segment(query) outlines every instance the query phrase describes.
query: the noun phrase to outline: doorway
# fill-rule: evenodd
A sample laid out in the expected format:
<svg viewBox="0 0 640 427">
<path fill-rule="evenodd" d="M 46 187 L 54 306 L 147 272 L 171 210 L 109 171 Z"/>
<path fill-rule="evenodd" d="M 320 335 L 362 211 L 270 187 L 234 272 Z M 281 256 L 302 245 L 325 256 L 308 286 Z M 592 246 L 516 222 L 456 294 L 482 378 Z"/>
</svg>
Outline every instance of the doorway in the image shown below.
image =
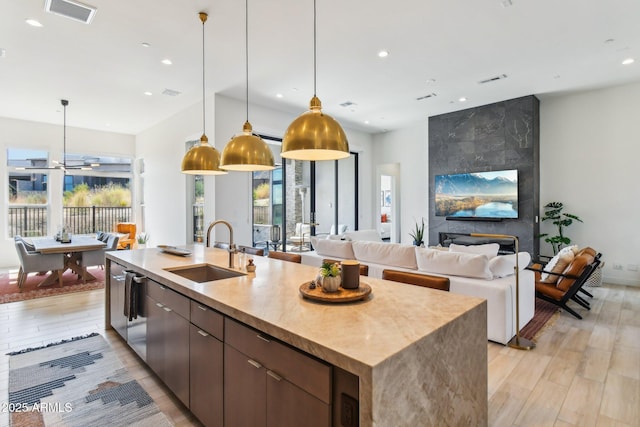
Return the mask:
<svg viewBox="0 0 640 427">
<path fill-rule="evenodd" d="M 400 198 L 400 167 L 399 163 L 378 165 L 377 170 L 377 186 L 379 198 L 377 213 L 377 228 L 383 240 L 387 242 L 397 243 L 401 243 Z"/>
</svg>

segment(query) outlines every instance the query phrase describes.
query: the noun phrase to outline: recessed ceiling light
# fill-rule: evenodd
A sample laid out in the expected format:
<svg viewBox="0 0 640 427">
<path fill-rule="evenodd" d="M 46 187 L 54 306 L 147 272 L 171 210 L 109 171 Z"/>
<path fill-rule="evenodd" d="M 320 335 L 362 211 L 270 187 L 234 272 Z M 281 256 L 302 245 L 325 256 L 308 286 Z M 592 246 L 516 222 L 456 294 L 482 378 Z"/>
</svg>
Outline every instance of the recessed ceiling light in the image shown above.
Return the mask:
<svg viewBox="0 0 640 427">
<path fill-rule="evenodd" d="M 279 93 L 277 93 L 276 96 L 278 98 L 283 98 L 283 94 Z"/>
<path fill-rule="evenodd" d="M 378 52 L 378 56 L 381 58 L 385 58 L 386 57 L 389 55 L 389 52 L 385 50 L 382 50 Z"/>
<path fill-rule="evenodd" d="M 459 102 L 466 102 L 467 100 L 467 98 L 465 97 L 460 97 L 459 100 Z"/>
<path fill-rule="evenodd" d="M 160 62 L 162 62 L 162 64 L 167 65 L 172 65 L 172 61 L 169 59 L 164 59 Z"/>
<path fill-rule="evenodd" d="M 623 66 L 624 65 L 628 65 L 633 63 L 636 61 L 632 58 L 628 58 L 622 61 Z"/>
<path fill-rule="evenodd" d="M 142 45 L 141 46 L 146 48 L 150 47 L 150 43 L 144 42 L 140 44 Z"/>
<path fill-rule="evenodd" d="M 34 19 L 27 19 L 25 22 L 29 25 L 35 27 L 43 27 L 43 25 L 38 21 Z"/>
<path fill-rule="evenodd" d="M 369 120 L 365 120 L 364 122 L 365 124 L 369 124 L 371 122 Z"/>
<path fill-rule="evenodd" d="M 144 95 L 148 96 L 152 96 L 153 95 L 152 92 L 148 91 L 146 91 L 145 90 Z"/>
</svg>

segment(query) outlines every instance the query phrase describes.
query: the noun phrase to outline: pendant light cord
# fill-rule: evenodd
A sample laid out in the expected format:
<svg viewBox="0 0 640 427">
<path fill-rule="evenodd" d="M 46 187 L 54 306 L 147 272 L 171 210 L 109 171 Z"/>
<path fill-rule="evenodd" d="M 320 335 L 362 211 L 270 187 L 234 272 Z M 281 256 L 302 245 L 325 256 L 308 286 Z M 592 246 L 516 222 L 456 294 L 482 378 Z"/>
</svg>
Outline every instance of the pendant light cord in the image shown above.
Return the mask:
<svg viewBox="0 0 640 427">
<path fill-rule="evenodd" d="M 313 26 L 314 50 L 314 98 L 317 94 L 316 86 L 317 74 L 317 63 L 316 65 L 317 58 L 316 60 L 317 54 L 317 37 L 316 32 L 317 34 L 316 27 L 316 0 L 314 0 L 314 8 L 313 12 L 314 18 Z"/>
<path fill-rule="evenodd" d="M 201 18 L 202 22 L 202 82 L 203 104 L 202 110 L 203 116 L 203 135 L 206 135 L 206 117 L 205 108 L 206 104 L 205 85 L 205 28 L 206 16 L 205 18 Z"/>
<path fill-rule="evenodd" d="M 249 117 L 249 75 L 248 77 L 249 69 L 249 55 L 248 51 L 249 47 L 248 38 L 248 0 L 245 0 L 245 61 L 246 83 L 246 120 L 248 123 Z"/>
</svg>

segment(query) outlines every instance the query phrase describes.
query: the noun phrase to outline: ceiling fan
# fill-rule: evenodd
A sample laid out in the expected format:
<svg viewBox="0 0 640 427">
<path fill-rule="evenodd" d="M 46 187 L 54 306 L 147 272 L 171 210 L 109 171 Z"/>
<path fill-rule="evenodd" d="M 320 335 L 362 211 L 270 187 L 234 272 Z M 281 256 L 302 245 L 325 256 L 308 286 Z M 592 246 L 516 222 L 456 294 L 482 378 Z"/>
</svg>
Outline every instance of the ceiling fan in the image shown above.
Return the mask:
<svg viewBox="0 0 640 427">
<path fill-rule="evenodd" d="M 67 165 L 66 140 L 66 108 L 69 104 L 69 100 L 62 99 L 61 104 L 63 107 L 63 157 L 61 162 L 59 161 L 53 160 L 54 165 L 50 166 L 17 167 L 16 170 L 61 170 L 65 172 L 68 170 L 92 170 L 93 167 L 99 167 L 98 163 L 85 164 L 81 165 Z"/>
</svg>

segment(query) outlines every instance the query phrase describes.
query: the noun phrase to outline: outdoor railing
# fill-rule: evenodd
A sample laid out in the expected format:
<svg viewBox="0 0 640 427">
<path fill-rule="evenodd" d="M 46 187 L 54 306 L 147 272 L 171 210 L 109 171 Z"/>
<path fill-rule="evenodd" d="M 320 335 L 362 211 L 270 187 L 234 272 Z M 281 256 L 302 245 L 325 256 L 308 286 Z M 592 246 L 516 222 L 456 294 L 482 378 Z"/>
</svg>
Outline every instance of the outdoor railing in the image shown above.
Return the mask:
<svg viewBox="0 0 640 427">
<path fill-rule="evenodd" d="M 115 229 L 115 224 L 121 222 L 130 222 L 131 216 L 131 207 L 63 207 L 63 223 L 69 232 L 73 234 L 87 234 L 99 231 L 111 231 Z M 30 206 L 10 206 L 8 220 L 9 237 L 20 235 L 27 237 L 44 236 L 54 234 L 57 230 L 48 231 L 47 226 L 47 208 Z"/>
</svg>

